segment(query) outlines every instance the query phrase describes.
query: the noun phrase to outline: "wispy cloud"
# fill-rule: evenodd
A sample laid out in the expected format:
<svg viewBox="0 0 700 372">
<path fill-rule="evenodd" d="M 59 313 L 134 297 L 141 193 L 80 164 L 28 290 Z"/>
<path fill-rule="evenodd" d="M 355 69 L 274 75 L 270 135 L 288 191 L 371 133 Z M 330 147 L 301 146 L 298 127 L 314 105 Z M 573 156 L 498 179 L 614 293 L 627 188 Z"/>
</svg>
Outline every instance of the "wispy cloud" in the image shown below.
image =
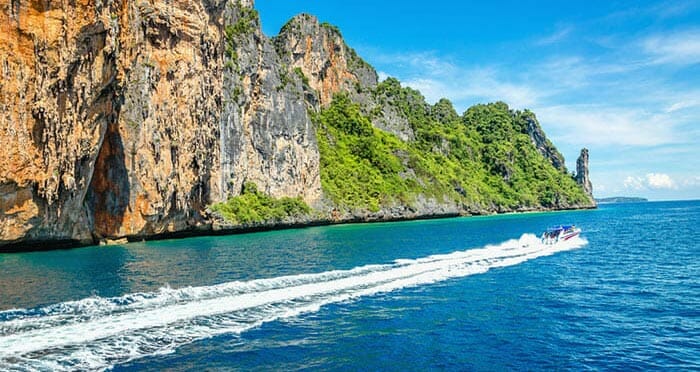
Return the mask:
<svg viewBox="0 0 700 372">
<path fill-rule="evenodd" d="M 686 15 L 691 11 L 697 9 L 700 5 L 700 1 L 696 0 L 681 0 L 675 2 L 667 1 L 661 4 L 651 7 L 650 11 L 660 19 L 664 19 L 676 17 Z"/>
<path fill-rule="evenodd" d="M 666 109 L 666 112 L 671 113 L 678 111 L 696 107 L 700 107 L 700 98 L 696 98 L 698 99 L 688 99 L 679 101 L 672 104 Z"/>
<path fill-rule="evenodd" d="M 618 24 L 626 22 L 630 20 L 649 19 L 657 22 L 686 15 L 700 7 L 700 1 L 696 0 L 666 0 L 658 3 L 644 6 L 634 6 L 634 3 L 630 3 L 625 9 L 613 12 L 596 21 Z"/>
<path fill-rule="evenodd" d="M 639 177 L 628 176 L 624 181 L 623 183 L 625 188 L 628 189 L 638 191 L 644 189 L 644 182 L 643 178 Z"/>
<path fill-rule="evenodd" d="M 379 53 L 373 56 L 372 60 L 384 64 L 390 65 L 397 72 L 403 84 L 420 91 L 429 102 L 435 102 L 442 98 L 447 98 L 455 102 L 458 109 L 465 109 L 469 105 L 482 102 L 503 101 L 516 108 L 524 108 L 532 106 L 541 98 L 539 92 L 528 85 L 506 80 L 500 69 L 494 66 L 488 67 L 472 66 L 468 68 L 462 67 L 451 61 L 449 57 L 441 57 L 431 52 L 422 52 L 418 53 L 405 53 L 383 54 Z M 379 72 L 380 80 L 390 75 L 386 72 Z M 462 106 L 461 102 L 468 102 Z"/>
<path fill-rule="evenodd" d="M 494 69 L 485 69 L 475 68 L 473 69 L 461 70 L 447 79 L 441 79 L 435 76 L 420 78 L 409 79 L 405 81 L 406 85 L 421 91 L 429 101 L 434 102 L 445 97 L 457 102 L 471 101 L 471 103 L 484 102 L 503 101 L 516 108 L 527 108 L 535 104 L 539 98 L 539 92 L 524 84 L 519 84 L 502 80 Z M 467 107 L 458 107 L 462 110 Z"/>
<path fill-rule="evenodd" d="M 431 103 L 445 97 L 453 101 L 460 111 L 475 103 L 502 101 L 517 109 L 533 108 L 551 137 L 557 141 L 573 145 L 599 146 L 616 145 L 649 147 L 680 142 L 676 129 L 679 111 L 700 105 L 691 92 L 669 92 L 652 80 L 637 81 L 628 75 L 641 69 L 640 65 L 591 60 L 581 56 L 556 56 L 523 67 L 518 72 L 494 65 L 487 67 L 474 66 L 462 67 L 447 58 L 441 58 L 435 53 L 409 53 L 401 54 L 382 55 L 378 58 L 392 66 L 406 66 L 397 69 L 404 84 L 420 91 Z M 581 101 L 581 94 L 590 94 L 592 100 L 585 103 L 564 103 L 567 95 Z M 652 96 L 639 94 L 646 91 L 659 93 Z M 619 102 L 609 102 L 610 96 Z M 620 105 L 625 100 L 632 102 Z"/>
<path fill-rule="evenodd" d="M 423 52 L 387 53 L 372 53 L 372 59 L 374 63 L 391 65 L 394 69 L 405 71 L 413 75 L 424 76 L 450 76 L 454 74 L 458 68 L 447 56 L 438 56 L 436 52 L 425 51 Z"/>
<path fill-rule="evenodd" d="M 683 179 L 682 185 L 687 188 L 700 187 L 700 176 L 694 176 L 696 177 L 691 177 L 684 180 Z"/>
<path fill-rule="evenodd" d="M 543 46 L 555 44 L 564 40 L 571 34 L 574 29 L 574 27 L 570 25 L 560 26 L 557 30 L 550 34 L 535 40 L 534 44 L 538 46 Z"/>
<path fill-rule="evenodd" d="M 603 25 L 602 20 L 586 24 L 573 24 L 560 27 L 550 34 L 521 41 L 529 48 L 522 59 L 480 59 L 476 62 L 468 55 L 444 55 L 437 51 L 386 55 L 376 51 L 372 63 L 381 58 L 382 70 L 399 78 L 405 84 L 421 91 L 431 103 L 443 97 L 452 100 L 458 110 L 463 110 L 476 103 L 503 101 L 515 109 L 532 108 L 548 136 L 567 158 L 574 158 L 583 145 L 592 150 L 591 167 L 597 190 L 607 193 L 623 193 L 638 190 L 645 195 L 658 198 L 669 198 L 676 194 L 684 198 L 699 197 L 700 184 L 696 170 L 700 165 L 700 93 L 694 71 L 700 67 L 700 26 L 689 27 L 679 24 L 665 30 L 659 25 L 633 32 L 617 31 L 609 33 L 593 32 L 591 28 Z M 687 2 L 676 2 L 667 7 L 635 9 L 636 15 L 618 13 L 616 22 L 637 22 L 639 17 L 657 22 L 666 17 L 684 17 L 683 10 L 694 5 Z M 510 43 L 503 46 L 514 53 L 524 53 Z M 542 51 L 534 57 L 531 53 L 532 49 Z M 596 38 L 605 38 L 605 43 L 594 42 Z"/>
<path fill-rule="evenodd" d="M 641 40 L 640 44 L 643 49 L 652 59 L 652 63 L 659 64 L 676 64 L 687 65 L 700 63 L 700 29 L 696 28 L 687 30 L 652 35 Z"/>
<path fill-rule="evenodd" d="M 554 131 L 553 135 L 562 141 L 573 144 L 582 143 L 592 146 L 622 145 L 629 146 L 654 146 L 676 142 L 677 140 L 668 116 L 650 113 L 636 109 L 608 107 L 597 105 L 562 105 L 536 108 L 540 121 L 545 122 Z"/>
</svg>

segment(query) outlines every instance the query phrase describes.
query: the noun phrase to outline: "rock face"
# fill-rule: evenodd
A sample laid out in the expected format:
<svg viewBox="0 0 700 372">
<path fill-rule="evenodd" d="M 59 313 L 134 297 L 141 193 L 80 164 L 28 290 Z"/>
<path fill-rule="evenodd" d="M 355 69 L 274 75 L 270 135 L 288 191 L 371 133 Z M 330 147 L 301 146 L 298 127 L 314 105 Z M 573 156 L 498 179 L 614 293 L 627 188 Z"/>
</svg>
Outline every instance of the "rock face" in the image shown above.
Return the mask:
<svg viewBox="0 0 700 372">
<path fill-rule="evenodd" d="M 294 17 L 284 25 L 278 36 L 274 38 L 275 45 L 280 55 L 282 63 L 292 71 L 300 71 L 307 80 L 309 85 L 319 93 L 321 105 L 326 105 L 330 103 L 334 94 L 340 92 L 361 93 L 363 88 L 377 86 L 377 75 L 374 69 L 357 55 L 354 50 L 346 45 L 338 29 L 334 26 L 325 23 L 321 24 L 316 17 L 308 14 L 301 14 Z"/>
<path fill-rule="evenodd" d="M 590 196 L 592 197 L 592 184 L 589 177 L 589 154 L 588 149 L 585 148 L 581 150 L 580 155 L 577 160 L 576 174 L 575 178 L 578 184 L 582 186 L 583 190 Z"/>
<path fill-rule="evenodd" d="M 319 161 L 313 132 L 299 78 L 286 85 L 280 81 L 286 74 L 270 41 L 262 35 L 257 18 L 249 24 L 250 32 L 228 41 L 226 31 L 239 23 L 240 14 L 254 14 L 252 1 L 153 1 L 5 2 L 0 11 L 0 137 L 5 145 L 0 151 L 0 244 L 66 240 L 88 243 L 103 238 L 136 237 L 201 228 L 209 224 L 203 212 L 209 204 L 239 193 L 242 182 L 252 180 L 273 196 L 301 196 L 310 204 L 320 198 Z M 236 55 L 237 68 L 231 68 L 231 47 Z"/>
<path fill-rule="evenodd" d="M 318 99 L 316 93 L 303 83 L 301 77 L 291 71 L 281 60 L 271 41 L 262 34 L 257 13 L 252 8 L 229 3 L 224 15 L 226 46 L 223 76 L 223 113 L 221 119 L 221 190 L 216 199 L 220 200 L 229 195 L 239 194 L 245 181 L 255 182 L 260 190 L 275 197 L 286 196 L 301 196 L 308 204 L 315 205 L 321 197 L 319 157 L 315 134 L 308 111 Z"/>
<path fill-rule="evenodd" d="M 83 206 L 108 127 L 117 125 L 120 102 L 118 98 L 118 69 L 119 19 L 111 18 L 111 6 L 97 7 L 84 0 L 67 7 L 37 1 L 25 2 L 12 1 L 0 6 L 0 66 L 2 73 L 0 84 L 0 137 L 4 145 L 0 151 L 0 240 L 5 241 L 55 239 L 91 240 L 91 217 Z"/>
<path fill-rule="evenodd" d="M 197 226 L 204 223 L 199 213 L 210 201 L 219 169 L 218 155 L 221 79 L 221 21 L 219 4 L 203 2 L 126 2 L 110 4 L 110 31 L 117 34 L 114 56 L 116 60 L 112 119 L 106 126 L 83 205 L 95 237 L 145 236 Z"/>
</svg>

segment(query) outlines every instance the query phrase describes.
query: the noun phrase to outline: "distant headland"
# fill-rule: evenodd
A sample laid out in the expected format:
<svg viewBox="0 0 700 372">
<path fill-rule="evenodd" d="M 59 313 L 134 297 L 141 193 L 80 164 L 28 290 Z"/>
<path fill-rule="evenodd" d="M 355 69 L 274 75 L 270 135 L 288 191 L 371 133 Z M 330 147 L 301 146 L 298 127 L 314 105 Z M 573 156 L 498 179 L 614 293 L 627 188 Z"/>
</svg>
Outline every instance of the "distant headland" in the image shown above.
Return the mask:
<svg viewBox="0 0 700 372">
<path fill-rule="evenodd" d="M 649 200 L 648 199 L 640 197 L 626 197 L 616 196 L 618 197 L 597 198 L 595 199 L 597 203 L 601 204 L 612 203 L 629 203 L 646 202 Z"/>
</svg>

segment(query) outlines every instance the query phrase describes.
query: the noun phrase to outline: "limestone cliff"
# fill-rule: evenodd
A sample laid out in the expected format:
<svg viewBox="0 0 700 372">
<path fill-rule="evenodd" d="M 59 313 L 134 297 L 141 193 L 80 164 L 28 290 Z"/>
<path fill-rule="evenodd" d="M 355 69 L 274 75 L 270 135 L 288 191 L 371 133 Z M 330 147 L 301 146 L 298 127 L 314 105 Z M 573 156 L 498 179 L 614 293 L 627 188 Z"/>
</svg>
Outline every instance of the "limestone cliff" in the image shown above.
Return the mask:
<svg viewBox="0 0 700 372">
<path fill-rule="evenodd" d="M 0 82 L 0 134 L 3 144 L 0 154 L 0 214 L 0 238 L 3 242 L 38 239 L 73 239 L 90 242 L 92 221 L 84 205 L 93 173 L 108 127 L 116 125 L 120 105 L 118 80 L 119 18 L 111 16 L 121 9 L 107 5 L 98 7 L 84 0 L 71 5 L 34 1 L 4 1 L 0 8 L 0 63 L 2 71 Z"/>
<path fill-rule="evenodd" d="M 5 80 L 13 82 L 3 89 L 3 139 L 10 142 L 0 161 L 9 165 L 0 176 L 3 192 L 2 241 L 58 239 L 90 241 L 94 238 L 146 235 L 177 230 L 203 223 L 199 211 L 209 203 L 219 167 L 218 148 L 222 82 L 221 2 L 116 2 L 73 2 L 10 2 L 1 13 L 3 43 L 0 48 Z"/>
<path fill-rule="evenodd" d="M 300 196 L 309 204 L 316 204 L 321 196 L 318 150 L 316 146 L 315 133 L 307 109 L 307 101 L 315 103 L 317 94 L 311 89 L 281 61 L 271 41 L 262 33 L 257 12 L 249 6 L 237 6 L 230 3 L 225 13 L 225 27 L 226 48 L 223 77 L 223 114 L 221 120 L 221 191 L 217 199 L 238 194 L 246 181 L 253 181 L 264 192 L 274 197 L 287 196 Z"/>
<path fill-rule="evenodd" d="M 338 29 L 334 26 L 324 23 L 320 23 L 316 17 L 308 14 L 302 14 L 293 18 L 283 26 L 278 36 L 273 39 L 284 64 L 292 70 L 299 69 L 307 79 L 310 86 L 319 92 L 321 105 L 328 105 L 336 92 L 351 92 L 358 93 L 362 88 L 377 86 L 377 75 L 374 69 L 359 57 L 354 50 L 346 45 Z"/>
<path fill-rule="evenodd" d="M 310 204 L 320 197 L 317 149 L 298 78 L 280 89 L 285 72 L 270 41 L 263 36 L 256 19 L 242 35 L 227 39 L 227 30 L 239 23 L 241 15 L 254 13 L 252 1 L 115 1 L 30 1 L 26 2 L 4 1 L 0 6 L 0 66 L 3 76 L 0 86 L 0 137 L 5 145 L 0 151 L 0 244 L 65 240 L 89 243 L 102 238 L 135 237 L 209 227 L 205 212 L 207 205 L 239 192 L 243 181 L 252 179 L 272 195 L 302 196 Z M 232 68 L 231 47 L 235 49 L 236 68 Z"/>
</svg>

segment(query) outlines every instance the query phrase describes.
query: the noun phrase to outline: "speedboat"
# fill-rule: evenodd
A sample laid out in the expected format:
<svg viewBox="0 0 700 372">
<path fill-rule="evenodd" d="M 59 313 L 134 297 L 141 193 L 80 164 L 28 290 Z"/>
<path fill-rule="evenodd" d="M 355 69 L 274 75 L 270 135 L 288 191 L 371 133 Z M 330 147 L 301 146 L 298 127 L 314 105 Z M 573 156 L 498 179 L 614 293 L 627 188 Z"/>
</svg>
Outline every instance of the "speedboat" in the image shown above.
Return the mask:
<svg viewBox="0 0 700 372">
<path fill-rule="evenodd" d="M 580 234 L 581 230 L 574 225 L 561 225 L 549 228 L 542 234 L 541 239 L 542 243 L 550 245 L 555 244 L 559 242 L 568 240 Z"/>
</svg>

